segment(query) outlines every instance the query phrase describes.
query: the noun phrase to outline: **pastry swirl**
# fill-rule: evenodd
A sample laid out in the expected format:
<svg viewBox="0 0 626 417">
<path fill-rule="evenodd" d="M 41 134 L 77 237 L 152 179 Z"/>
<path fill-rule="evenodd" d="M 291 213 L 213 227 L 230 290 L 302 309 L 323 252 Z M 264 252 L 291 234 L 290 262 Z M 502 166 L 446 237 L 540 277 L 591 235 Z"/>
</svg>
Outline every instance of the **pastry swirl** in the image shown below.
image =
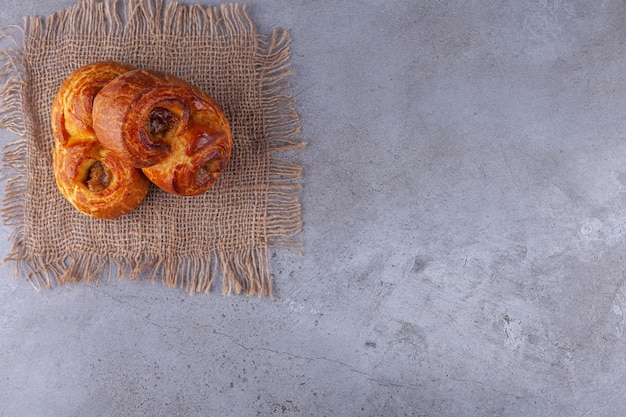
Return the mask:
<svg viewBox="0 0 626 417">
<path fill-rule="evenodd" d="M 226 117 L 217 103 L 202 91 L 179 78 L 167 73 L 145 70 L 131 70 L 117 77 L 101 89 L 93 103 L 94 130 L 103 145 L 129 164 L 142 169 L 144 173 L 155 185 L 172 194 L 187 196 L 198 195 L 208 190 L 224 170 L 232 152 L 232 133 Z"/>
<path fill-rule="evenodd" d="M 92 108 L 94 99 L 99 91 L 112 80 L 124 73 L 135 68 L 129 65 L 110 61 L 91 63 L 78 69 L 63 82 L 54 100 L 51 113 L 53 134 L 55 145 L 53 149 L 53 167 L 56 183 L 61 193 L 76 209 L 88 215 L 99 218 L 114 218 L 127 213 L 139 205 L 146 195 L 150 184 L 148 180 L 140 170 L 123 161 L 112 152 L 101 145 L 93 128 Z"/>
</svg>

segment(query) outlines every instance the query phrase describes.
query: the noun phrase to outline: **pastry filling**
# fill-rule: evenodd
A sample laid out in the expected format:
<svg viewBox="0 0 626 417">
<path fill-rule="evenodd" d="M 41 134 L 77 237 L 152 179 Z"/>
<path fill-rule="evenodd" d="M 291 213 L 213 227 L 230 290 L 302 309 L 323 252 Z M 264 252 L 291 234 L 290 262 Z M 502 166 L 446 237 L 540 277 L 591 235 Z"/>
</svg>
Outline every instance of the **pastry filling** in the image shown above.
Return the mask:
<svg viewBox="0 0 626 417">
<path fill-rule="evenodd" d="M 106 167 L 106 166 L 99 161 L 96 161 L 89 169 L 86 181 L 86 185 L 90 191 L 94 192 L 98 192 L 103 190 L 109 186 L 111 182 L 112 178 L 110 171 Z"/>
<path fill-rule="evenodd" d="M 162 107 L 155 107 L 149 114 L 147 129 L 151 136 L 157 138 L 164 138 L 168 133 L 172 131 L 178 122 L 178 118 L 169 110 Z"/>
<path fill-rule="evenodd" d="M 202 184 L 206 183 L 209 178 L 215 173 L 219 171 L 221 164 L 219 159 L 212 159 L 199 170 L 197 176 L 197 180 L 198 184 Z"/>
</svg>

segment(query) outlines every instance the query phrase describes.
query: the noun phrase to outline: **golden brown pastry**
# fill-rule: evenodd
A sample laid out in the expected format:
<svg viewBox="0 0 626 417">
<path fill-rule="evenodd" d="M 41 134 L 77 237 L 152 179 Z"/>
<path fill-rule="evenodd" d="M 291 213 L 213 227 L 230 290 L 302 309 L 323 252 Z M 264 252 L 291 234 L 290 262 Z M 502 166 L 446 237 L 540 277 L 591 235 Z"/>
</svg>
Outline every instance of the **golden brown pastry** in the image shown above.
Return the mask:
<svg viewBox="0 0 626 417">
<path fill-rule="evenodd" d="M 224 169 L 230 157 L 232 148 L 232 134 L 226 117 L 217 103 L 205 93 L 177 77 L 158 71 L 134 70 L 122 74 L 104 87 L 96 97 L 93 107 L 94 129 L 102 144 L 130 164 L 143 170 L 146 176 L 161 189 L 174 194 L 188 196 L 201 194 L 210 188 Z"/>
<path fill-rule="evenodd" d="M 53 150 L 53 165 L 56 182 L 63 196 L 81 212 L 99 218 L 113 218 L 128 213 L 141 203 L 148 191 L 150 183 L 140 170 L 123 161 L 100 144 L 93 128 L 92 117 L 93 100 L 100 89 L 119 75 L 134 69 L 131 65 L 108 61 L 95 63 L 79 68 L 64 81 L 58 91 L 52 106 L 52 127 L 55 143 Z"/>
</svg>

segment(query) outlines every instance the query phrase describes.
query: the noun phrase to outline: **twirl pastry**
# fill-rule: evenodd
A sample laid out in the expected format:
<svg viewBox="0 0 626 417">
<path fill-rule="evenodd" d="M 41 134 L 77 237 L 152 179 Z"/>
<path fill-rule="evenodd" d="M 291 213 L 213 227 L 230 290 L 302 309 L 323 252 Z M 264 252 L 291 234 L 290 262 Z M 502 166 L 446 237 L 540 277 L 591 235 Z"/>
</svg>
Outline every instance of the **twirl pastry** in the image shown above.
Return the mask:
<svg viewBox="0 0 626 417">
<path fill-rule="evenodd" d="M 210 97 L 199 89 L 179 78 L 167 73 L 145 70 L 132 70 L 119 75 L 100 90 L 93 103 L 93 119 L 95 132 L 103 146 L 109 149 L 125 162 L 142 170 L 149 180 L 165 191 L 176 195 L 191 196 L 203 193 L 211 187 L 225 168 L 232 152 L 232 133 L 227 119 L 219 105 Z"/>
<path fill-rule="evenodd" d="M 148 192 L 150 183 L 141 170 L 126 162 L 101 145 L 93 126 L 92 110 L 94 98 L 101 89 L 119 75 L 135 69 L 130 65 L 109 61 L 95 63 L 79 68 L 63 82 L 54 100 L 52 108 L 52 128 L 55 144 L 53 150 L 53 165 L 55 180 L 62 195 L 81 212 L 99 218 L 114 218 L 127 213 L 139 205 Z"/>
</svg>

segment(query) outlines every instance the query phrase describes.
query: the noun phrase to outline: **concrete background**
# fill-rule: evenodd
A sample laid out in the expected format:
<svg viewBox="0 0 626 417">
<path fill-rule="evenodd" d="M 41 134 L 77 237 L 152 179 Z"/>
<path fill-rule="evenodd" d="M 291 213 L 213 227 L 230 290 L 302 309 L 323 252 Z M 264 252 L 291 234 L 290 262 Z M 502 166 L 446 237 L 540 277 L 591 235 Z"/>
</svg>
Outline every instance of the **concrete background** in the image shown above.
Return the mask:
<svg viewBox="0 0 626 417">
<path fill-rule="evenodd" d="M 8 416 L 487 416 L 626 416 L 626 279 L 624 256 L 626 248 L 626 3 L 622 1 L 317 1 L 256 1 L 247 4 L 262 33 L 276 26 L 292 29 L 292 84 L 308 148 L 291 156 L 306 166 L 303 197 L 304 256 L 282 251 L 271 252 L 276 298 L 223 297 L 219 292 L 189 297 L 184 292 L 142 282 L 114 282 L 108 285 L 74 285 L 38 293 L 23 279 L 13 280 L 9 264 L 0 268 L 0 416 Z M 19 23 L 25 14 L 46 15 L 73 4 L 72 0 L 0 0 L 0 25 Z M 14 138 L 8 132 L 0 132 L 2 144 Z M 8 243 L 2 243 L 1 256 L 8 252 Z"/>
</svg>

